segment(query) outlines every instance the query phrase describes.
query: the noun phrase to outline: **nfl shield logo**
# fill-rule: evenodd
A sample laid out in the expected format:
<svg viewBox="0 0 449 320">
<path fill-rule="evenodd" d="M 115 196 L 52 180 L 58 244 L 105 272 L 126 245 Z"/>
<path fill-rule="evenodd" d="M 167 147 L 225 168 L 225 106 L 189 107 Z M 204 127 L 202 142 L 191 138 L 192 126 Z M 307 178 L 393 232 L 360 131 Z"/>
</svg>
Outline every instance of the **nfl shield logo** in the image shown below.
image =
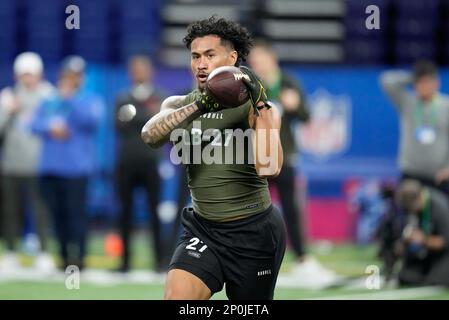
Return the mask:
<svg viewBox="0 0 449 320">
<path fill-rule="evenodd" d="M 320 89 L 313 94 L 310 98 L 309 105 L 311 117 L 308 123 L 300 127 L 299 132 L 299 140 L 302 152 L 309 154 L 320 159 L 325 159 L 342 153 L 347 150 L 350 143 L 350 131 L 351 109 L 350 96 L 336 96 L 331 94 L 325 90 Z"/>
</svg>

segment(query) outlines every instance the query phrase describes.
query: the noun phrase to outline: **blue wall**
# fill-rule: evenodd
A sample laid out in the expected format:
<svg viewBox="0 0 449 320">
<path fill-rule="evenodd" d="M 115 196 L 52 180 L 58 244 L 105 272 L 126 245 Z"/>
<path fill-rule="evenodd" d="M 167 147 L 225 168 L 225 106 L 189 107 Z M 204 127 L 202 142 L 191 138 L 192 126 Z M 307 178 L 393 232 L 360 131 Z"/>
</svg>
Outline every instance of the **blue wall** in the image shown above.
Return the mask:
<svg viewBox="0 0 449 320">
<path fill-rule="evenodd" d="M 305 90 L 309 96 L 320 90 L 324 89 L 334 96 L 344 96 L 348 98 L 350 111 L 347 120 L 349 135 L 347 148 L 342 152 L 323 159 L 306 153 L 302 154 L 300 165 L 310 180 L 340 180 L 349 177 L 389 177 L 397 175 L 396 162 L 396 155 L 398 144 L 398 117 L 396 112 L 381 89 L 378 81 L 381 68 L 351 68 L 323 67 L 319 68 L 301 67 L 290 68 L 291 72 L 300 79 Z M 443 71 L 443 77 L 447 79 L 449 75 L 448 71 Z"/>
<path fill-rule="evenodd" d="M 303 151 L 298 164 L 305 176 L 312 182 L 310 194 L 338 194 L 339 185 L 332 189 L 332 182 L 339 183 L 349 177 L 367 178 L 372 177 L 393 177 L 397 175 L 396 156 L 398 141 L 398 118 L 395 111 L 381 90 L 378 80 L 382 68 L 285 66 L 289 73 L 299 78 L 308 96 L 313 97 L 317 91 L 326 90 L 331 97 L 347 96 L 351 110 L 347 120 L 349 135 L 347 147 L 342 151 L 321 158 Z M 113 103 L 117 93 L 128 85 L 126 70 L 122 67 L 89 64 L 86 86 L 104 97 L 109 113 L 103 124 L 103 128 L 99 142 L 99 148 L 101 147 L 103 175 L 93 189 L 97 202 L 106 201 L 113 189 L 112 184 L 107 182 L 113 170 L 116 140 L 113 129 Z M 155 75 L 155 84 L 167 95 L 183 93 L 191 87 L 191 77 L 188 69 L 175 69 L 159 68 Z M 0 88 L 12 83 L 11 67 L 3 64 L 0 68 Z M 449 70 L 445 69 L 441 71 L 443 91 L 449 93 Z M 57 74 L 57 67 L 51 65 L 46 68 L 47 78 L 54 82 Z M 168 191 L 162 194 L 165 200 L 171 197 Z M 329 191 L 322 186 L 328 181 Z M 164 189 L 170 190 L 171 183 Z M 314 180 L 318 187 L 313 187 Z"/>
</svg>

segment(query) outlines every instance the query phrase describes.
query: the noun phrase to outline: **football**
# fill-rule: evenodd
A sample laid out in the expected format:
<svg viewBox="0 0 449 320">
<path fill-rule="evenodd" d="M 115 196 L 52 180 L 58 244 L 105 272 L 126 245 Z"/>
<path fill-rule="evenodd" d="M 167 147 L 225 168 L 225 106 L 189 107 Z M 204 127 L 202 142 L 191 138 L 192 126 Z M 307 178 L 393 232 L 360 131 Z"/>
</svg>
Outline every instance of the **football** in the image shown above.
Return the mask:
<svg viewBox="0 0 449 320">
<path fill-rule="evenodd" d="M 241 105 L 248 101 L 249 98 L 249 94 L 243 81 L 243 77 L 249 79 L 247 75 L 238 68 L 233 66 L 224 66 L 216 69 L 209 74 L 206 83 L 206 91 L 215 101 L 225 107 L 236 107 Z"/>
</svg>

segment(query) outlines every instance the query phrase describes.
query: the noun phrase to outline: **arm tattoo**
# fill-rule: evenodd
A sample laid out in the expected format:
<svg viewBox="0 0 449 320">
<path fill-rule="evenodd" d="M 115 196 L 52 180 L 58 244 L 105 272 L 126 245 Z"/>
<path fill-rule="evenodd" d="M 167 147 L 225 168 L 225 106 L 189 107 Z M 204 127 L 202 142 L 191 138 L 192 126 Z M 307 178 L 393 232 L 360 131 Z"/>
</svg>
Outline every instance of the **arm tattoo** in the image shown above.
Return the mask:
<svg viewBox="0 0 449 320">
<path fill-rule="evenodd" d="M 191 103 L 176 110 L 170 111 L 150 119 L 145 125 L 142 131 L 142 138 L 146 144 L 154 148 L 156 148 L 167 142 L 171 133 L 174 129 L 183 127 L 199 116 L 201 114 L 196 104 L 195 103 Z"/>
</svg>

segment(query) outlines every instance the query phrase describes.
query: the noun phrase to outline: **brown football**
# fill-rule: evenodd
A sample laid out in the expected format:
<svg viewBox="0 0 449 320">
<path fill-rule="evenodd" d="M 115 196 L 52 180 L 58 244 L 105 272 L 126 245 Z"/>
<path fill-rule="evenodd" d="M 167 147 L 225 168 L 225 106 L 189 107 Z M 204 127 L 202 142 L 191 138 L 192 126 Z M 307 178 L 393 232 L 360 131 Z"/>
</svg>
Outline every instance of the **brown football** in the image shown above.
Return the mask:
<svg viewBox="0 0 449 320">
<path fill-rule="evenodd" d="M 209 74 L 206 83 L 206 91 L 214 100 L 223 106 L 228 107 L 236 107 L 241 105 L 248 101 L 249 97 L 249 94 L 243 81 L 244 77 L 248 79 L 248 76 L 238 68 L 233 66 L 224 66 L 216 69 Z"/>
</svg>

